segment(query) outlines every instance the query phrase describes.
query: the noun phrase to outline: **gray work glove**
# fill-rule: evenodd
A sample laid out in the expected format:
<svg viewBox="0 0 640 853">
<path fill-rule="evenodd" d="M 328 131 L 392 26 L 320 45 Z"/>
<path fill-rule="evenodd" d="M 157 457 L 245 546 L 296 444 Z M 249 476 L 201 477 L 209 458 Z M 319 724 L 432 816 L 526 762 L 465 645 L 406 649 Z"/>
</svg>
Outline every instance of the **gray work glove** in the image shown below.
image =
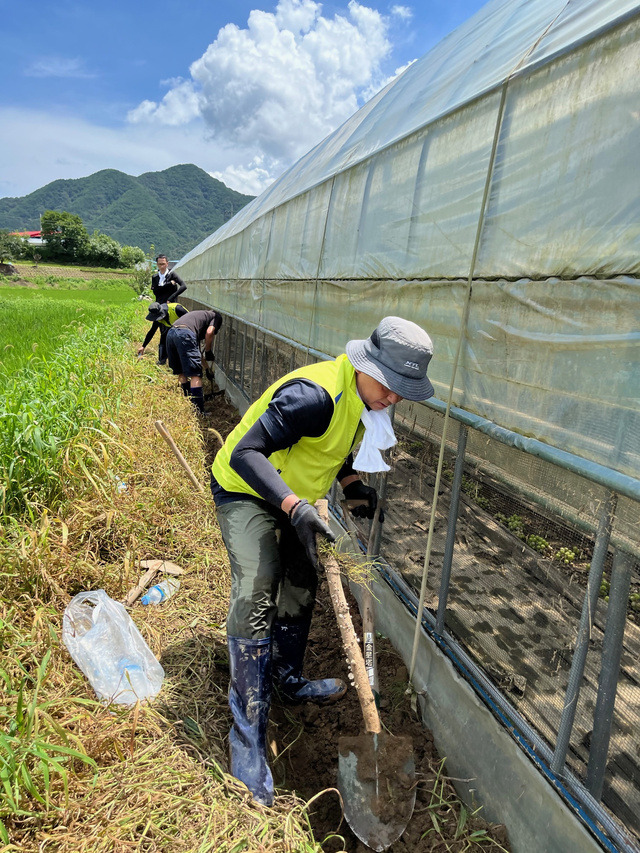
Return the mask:
<svg viewBox="0 0 640 853">
<path fill-rule="evenodd" d="M 348 502 L 355 501 L 361 501 L 363 502 L 359 505 L 349 509 L 354 517 L 373 519 L 377 507 L 378 501 L 377 493 L 375 489 L 365 484 L 360 480 L 356 480 L 349 484 L 343 488 L 344 497 Z M 384 521 L 384 513 L 381 508 L 379 519 L 381 523 Z"/>
<path fill-rule="evenodd" d="M 316 534 L 320 534 L 330 541 L 335 541 L 335 537 L 328 525 L 321 519 L 314 507 L 304 498 L 296 507 L 291 518 L 291 523 L 306 550 L 308 558 L 317 571 L 320 567 L 316 544 Z"/>
</svg>

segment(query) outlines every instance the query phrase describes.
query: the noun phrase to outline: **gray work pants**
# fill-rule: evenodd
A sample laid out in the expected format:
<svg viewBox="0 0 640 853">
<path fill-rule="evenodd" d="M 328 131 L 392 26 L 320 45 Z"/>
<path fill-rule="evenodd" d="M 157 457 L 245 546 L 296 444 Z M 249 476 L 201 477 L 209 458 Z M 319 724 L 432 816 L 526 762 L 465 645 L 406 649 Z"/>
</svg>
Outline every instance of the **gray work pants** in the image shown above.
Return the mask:
<svg viewBox="0 0 640 853">
<path fill-rule="evenodd" d="M 232 581 L 230 606 L 227 621 L 228 636 L 255 639 L 263 639 L 270 636 L 274 620 L 293 622 L 310 620 L 317 588 L 317 573 L 307 557 L 304 547 L 284 514 L 262 502 L 251 500 L 239 500 L 217 507 L 217 517 L 230 561 Z"/>
</svg>

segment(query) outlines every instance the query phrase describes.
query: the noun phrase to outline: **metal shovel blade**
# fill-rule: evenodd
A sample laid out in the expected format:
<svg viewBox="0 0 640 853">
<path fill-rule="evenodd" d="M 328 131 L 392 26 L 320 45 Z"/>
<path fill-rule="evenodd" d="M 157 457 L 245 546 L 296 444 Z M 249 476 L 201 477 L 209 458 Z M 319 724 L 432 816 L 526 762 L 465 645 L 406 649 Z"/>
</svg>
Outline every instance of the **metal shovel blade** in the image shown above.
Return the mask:
<svg viewBox="0 0 640 853">
<path fill-rule="evenodd" d="M 411 740 L 406 737 L 394 737 L 383 732 L 378 734 L 362 734 L 356 737 L 343 737 L 339 739 L 338 787 L 342 796 L 346 820 L 354 833 L 362 842 L 375 851 L 383 851 L 402 835 L 413 812 L 416 794 L 415 785 L 415 764 Z"/>
</svg>

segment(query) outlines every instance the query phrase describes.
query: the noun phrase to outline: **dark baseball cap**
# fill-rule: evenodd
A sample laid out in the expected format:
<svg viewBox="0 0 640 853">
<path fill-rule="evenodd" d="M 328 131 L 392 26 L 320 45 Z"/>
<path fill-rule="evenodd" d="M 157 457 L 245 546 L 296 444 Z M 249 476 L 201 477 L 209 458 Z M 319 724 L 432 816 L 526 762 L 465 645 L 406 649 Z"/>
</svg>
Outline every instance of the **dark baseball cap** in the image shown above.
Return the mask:
<svg viewBox="0 0 640 853">
<path fill-rule="evenodd" d="M 168 306 L 164 303 L 153 302 L 149 304 L 148 314 L 145 319 L 148 321 L 156 322 L 165 319 L 168 315 Z"/>
</svg>

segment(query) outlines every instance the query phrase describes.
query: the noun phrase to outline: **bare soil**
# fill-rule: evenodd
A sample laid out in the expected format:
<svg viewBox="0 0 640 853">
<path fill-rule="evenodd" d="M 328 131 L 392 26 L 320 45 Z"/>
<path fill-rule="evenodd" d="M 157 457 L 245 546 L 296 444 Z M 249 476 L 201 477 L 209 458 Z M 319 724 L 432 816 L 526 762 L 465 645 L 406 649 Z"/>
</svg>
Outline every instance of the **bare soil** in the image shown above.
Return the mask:
<svg viewBox="0 0 640 853">
<path fill-rule="evenodd" d="M 430 732 L 424 728 L 412 709 L 407 691 L 408 673 L 403 661 L 386 638 L 377 639 L 377 658 L 380 687 L 380 714 L 384 727 L 390 735 L 407 739 L 413 747 L 416 771 L 416 801 L 413 813 L 401 838 L 387 849 L 394 853 L 424 853 L 431 851 L 458 853 L 469 850 L 509 851 L 505 827 L 487 825 L 479 813 L 470 814 L 458 799 L 451 781 L 446 778 L 446 762 L 438 755 Z M 328 853 L 362 853 L 369 849 L 352 832 L 343 817 L 337 786 L 339 739 L 359 736 L 363 731 L 361 711 L 356 692 L 351 687 L 342 701 L 329 706 L 283 704 L 275 695 L 272 704 L 269 735 L 270 760 L 276 786 L 282 792 L 293 791 L 306 800 L 313 800 L 310 810 L 310 821 L 314 836 Z M 329 596 L 326 580 L 321 579 L 305 661 L 305 675 L 312 678 L 339 677 L 348 682 L 348 670 L 338 628 Z M 203 427 L 210 459 L 220 446 L 217 434 L 224 438 L 238 421 L 238 414 L 221 396 L 206 402 L 210 417 Z M 347 593 L 356 632 L 361 636 L 361 623 L 357 605 Z M 229 675 L 220 669 L 215 675 L 216 680 L 224 681 Z M 228 685 L 222 682 L 218 687 L 225 691 Z"/>
</svg>

